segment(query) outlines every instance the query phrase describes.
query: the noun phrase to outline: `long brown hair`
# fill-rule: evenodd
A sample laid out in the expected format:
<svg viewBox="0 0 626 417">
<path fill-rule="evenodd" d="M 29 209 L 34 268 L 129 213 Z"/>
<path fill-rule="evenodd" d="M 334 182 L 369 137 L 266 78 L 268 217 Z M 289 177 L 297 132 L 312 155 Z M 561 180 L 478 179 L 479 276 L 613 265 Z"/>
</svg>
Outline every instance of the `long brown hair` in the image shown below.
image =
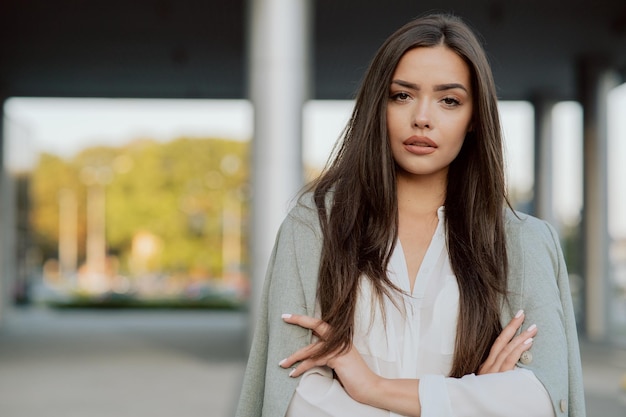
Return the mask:
<svg viewBox="0 0 626 417">
<path fill-rule="evenodd" d="M 430 15 L 411 21 L 391 35 L 378 50 L 366 73 L 358 94 L 351 118 L 329 164 L 318 180 L 311 185 L 323 233 L 323 241 L 317 295 L 322 318 L 332 326 L 323 354 L 348 348 L 352 343 L 355 307 L 361 276 L 370 280 L 379 300 L 397 290 L 387 278 L 387 267 L 398 236 L 398 214 L 395 164 L 389 145 L 386 120 L 389 85 L 398 62 L 407 51 L 419 47 L 446 46 L 463 58 L 470 69 L 474 101 L 471 132 L 467 135 L 460 153 L 449 168 L 445 203 L 447 240 L 451 264 L 459 285 L 460 303 L 454 359 L 450 375 L 456 377 L 475 372 L 486 358 L 493 342 L 501 330 L 500 309 L 506 290 L 507 260 L 505 242 L 503 212 L 506 200 L 501 133 L 494 82 L 488 62 L 483 49 L 473 32 L 458 18 L 445 15 Z"/>
</svg>

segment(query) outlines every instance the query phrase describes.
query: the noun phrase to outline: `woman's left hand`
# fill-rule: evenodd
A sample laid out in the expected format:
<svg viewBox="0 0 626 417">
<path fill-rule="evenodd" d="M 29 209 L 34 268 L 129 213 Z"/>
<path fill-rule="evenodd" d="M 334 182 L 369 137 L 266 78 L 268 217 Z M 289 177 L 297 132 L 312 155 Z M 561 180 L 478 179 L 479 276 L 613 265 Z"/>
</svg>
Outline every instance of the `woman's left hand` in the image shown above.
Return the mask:
<svg viewBox="0 0 626 417">
<path fill-rule="evenodd" d="M 532 325 L 526 330 L 516 336 L 517 331 L 523 324 L 525 317 L 521 309 L 504 329 L 495 341 L 486 360 L 481 366 L 478 373 L 480 375 L 492 373 L 505 372 L 514 369 L 516 365 L 523 353 L 531 348 L 533 341 L 533 337 L 537 335 L 538 330 L 536 325 Z"/>
<path fill-rule="evenodd" d="M 378 382 L 380 377 L 370 370 L 357 350 L 351 345 L 347 351 L 340 353 L 334 352 L 325 356 L 313 358 L 321 349 L 324 343 L 326 335 L 330 328 L 327 322 L 309 316 L 299 315 L 283 314 L 282 318 L 287 323 L 295 325 L 312 330 L 318 340 L 299 350 L 281 361 L 279 365 L 284 368 L 293 367 L 289 377 L 297 377 L 314 367 L 327 366 L 333 369 L 339 381 L 350 396 L 357 401 L 364 402 L 368 395 Z"/>
</svg>

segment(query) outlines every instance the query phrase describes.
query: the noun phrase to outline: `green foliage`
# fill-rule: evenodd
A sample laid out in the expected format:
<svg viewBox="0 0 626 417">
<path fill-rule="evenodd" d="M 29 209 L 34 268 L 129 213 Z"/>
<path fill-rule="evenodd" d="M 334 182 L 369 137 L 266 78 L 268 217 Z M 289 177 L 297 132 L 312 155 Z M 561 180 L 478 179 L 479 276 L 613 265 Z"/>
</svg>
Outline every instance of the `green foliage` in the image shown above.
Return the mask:
<svg viewBox="0 0 626 417">
<path fill-rule="evenodd" d="M 72 190 L 77 198 L 79 256 L 84 259 L 87 190 L 89 186 L 104 186 L 106 194 L 106 233 L 108 250 L 120 258 L 122 270 L 128 270 L 133 240 L 139 233 L 147 233 L 157 238 L 161 245 L 158 263 L 163 272 L 200 270 L 209 275 L 220 275 L 223 269 L 221 252 L 222 214 L 225 199 L 236 199 L 242 203 L 244 218 L 247 212 L 245 193 L 248 176 L 247 155 L 248 143 L 216 139 L 199 139 L 181 138 L 167 143 L 145 140 L 136 141 L 123 147 L 93 147 L 85 150 L 68 161 L 49 154 L 43 154 L 32 174 L 31 197 L 32 204 L 31 223 L 35 241 L 46 257 L 55 257 L 59 233 L 59 192 L 64 189 Z"/>
<path fill-rule="evenodd" d="M 59 193 L 64 189 L 73 191 L 78 201 L 78 241 L 84 243 L 78 247 L 84 247 L 85 232 L 84 197 L 84 187 L 80 182 L 78 175 L 79 169 L 73 161 L 67 162 L 54 155 L 43 153 L 40 158 L 39 163 L 32 173 L 30 192 L 31 209 L 30 218 L 31 228 L 35 242 L 47 258 L 56 256 L 57 246 L 59 235 Z"/>
</svg>

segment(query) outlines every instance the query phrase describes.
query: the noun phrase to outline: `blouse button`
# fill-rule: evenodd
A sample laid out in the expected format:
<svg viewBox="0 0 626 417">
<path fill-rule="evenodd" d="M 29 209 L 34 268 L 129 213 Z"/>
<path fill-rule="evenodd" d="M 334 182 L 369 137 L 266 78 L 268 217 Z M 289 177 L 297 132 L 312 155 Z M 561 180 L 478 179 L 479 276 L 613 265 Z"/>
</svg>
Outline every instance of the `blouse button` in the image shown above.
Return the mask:
<svg viewBox="0 0 626 417">
<path fill-rule="evenodd" d="M 520 360 L 521 363 L 525 365 L 529 365 L 532 362 L 533 358 L 532 353 L 528 351 L 524 351 L 521 355 Z"/>
<path fill-rule="evenodd" d="M 561 412 L 565 413 L 567 410 L 567 401 L 565 399 L 561 399 L 560 402 L 560 408 Z"/>
</svg>

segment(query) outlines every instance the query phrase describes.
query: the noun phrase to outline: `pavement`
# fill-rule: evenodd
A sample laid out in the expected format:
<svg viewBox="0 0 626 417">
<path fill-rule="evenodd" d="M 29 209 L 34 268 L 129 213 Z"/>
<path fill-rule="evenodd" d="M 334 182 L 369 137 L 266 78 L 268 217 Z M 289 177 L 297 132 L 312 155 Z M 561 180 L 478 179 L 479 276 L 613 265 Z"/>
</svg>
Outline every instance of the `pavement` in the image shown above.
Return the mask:
<svg viewBox="0 0 626 417">
<path fill-rule="evenodd" d="M 247 318 L 244 313 L 232 311 L 208 311 L 50 310 L 41 307 L 8 310 L 0 327 L 0 417 L 167 417 L 233 417 L 245 366 L 248 331 Z M 626 348 L 581 342 L 586 397 L 589 417 L 626 417 L 626 363 Z"/>
<path fill-rule="evenodd" d="M 123 311 L 25 309 L 9 312 L 0 330 L 0 417 L 222 417 L 233 416 L 245 364 L 247 326 L 245 314 L 219 311 Z"/>
</svg>

